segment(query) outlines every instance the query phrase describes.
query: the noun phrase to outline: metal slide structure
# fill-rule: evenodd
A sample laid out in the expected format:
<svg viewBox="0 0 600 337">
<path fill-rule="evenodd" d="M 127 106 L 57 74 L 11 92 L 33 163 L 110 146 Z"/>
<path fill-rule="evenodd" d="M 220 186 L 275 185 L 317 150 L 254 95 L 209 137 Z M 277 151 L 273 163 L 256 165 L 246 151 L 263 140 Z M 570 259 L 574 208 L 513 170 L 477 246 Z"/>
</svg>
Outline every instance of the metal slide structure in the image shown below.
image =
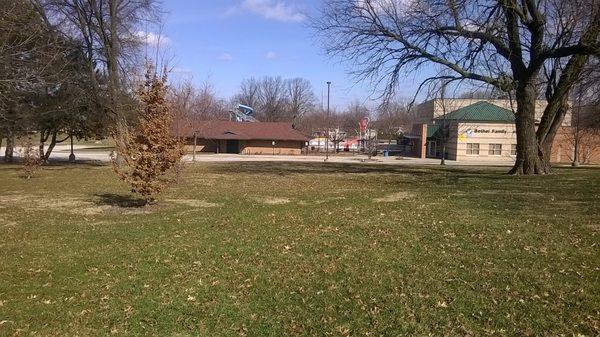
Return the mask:
<svg viewBox="0 0 600 337">
<path fill-rule="evenodd" d="M 252 116 L 250 116 L 254 113 L 254 109 L 248 106 L 240 104 L 238 104 L 237 108 L 229 111 L 230 113 L 230 120 L 234 120 L 238 122 L 258 122 L 258 120 Z"/>
</svg>

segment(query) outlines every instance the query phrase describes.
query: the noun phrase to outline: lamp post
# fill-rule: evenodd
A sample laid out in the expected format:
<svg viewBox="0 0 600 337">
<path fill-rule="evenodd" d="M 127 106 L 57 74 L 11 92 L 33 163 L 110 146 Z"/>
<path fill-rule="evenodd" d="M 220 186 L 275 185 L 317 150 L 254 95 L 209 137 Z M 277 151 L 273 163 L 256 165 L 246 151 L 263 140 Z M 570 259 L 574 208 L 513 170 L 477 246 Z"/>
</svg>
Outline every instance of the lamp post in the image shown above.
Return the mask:
<svg viewBox="0 0 600 337">
<path fill-rule="evenodd" d="M 329 81 L 325 83 L 327 83 L 327 107 L 326 124 L 327 128 L 326 133 L 326 157 L 325 161 L 329 160 L 329 149 L 330 131 L 330 127 L 329 123 L 330 119 L 330 88 L 331 82 Z"/>
<path fill-rule="evenodd" d="M 74 163 L 76 159 L 75 155 L 74 154 L 73 138 L 73 134 L 71 131 L 70 138 L 70 150 L 69 161 L 70 163 Z"/>
</svg>

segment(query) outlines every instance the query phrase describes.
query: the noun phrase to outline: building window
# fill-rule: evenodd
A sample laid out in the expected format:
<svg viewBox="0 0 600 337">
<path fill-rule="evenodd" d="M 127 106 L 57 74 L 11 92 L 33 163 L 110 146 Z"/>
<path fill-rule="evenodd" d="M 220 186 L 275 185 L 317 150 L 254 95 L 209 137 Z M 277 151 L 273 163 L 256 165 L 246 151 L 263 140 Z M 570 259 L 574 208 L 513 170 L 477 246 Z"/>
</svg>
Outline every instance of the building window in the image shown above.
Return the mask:
<svg viewBox="0 0 600 337">
<path fill-rule="evenodd" d="M 479 155 L 479 143 L 467 143 L 467 154 L 470 155 Z"/>
<path fill-rule="evenodd" d="M 517 145 L 515 144 L 511 144 L 511 154 L 512 156 L 516 156 L 517 154 Z"/>
<path fill-rule="evenodd" d="M 502 153 L 502 144 L 489 144 L 489 155 L 493 155 L 500 156 Z"/>
</svg>

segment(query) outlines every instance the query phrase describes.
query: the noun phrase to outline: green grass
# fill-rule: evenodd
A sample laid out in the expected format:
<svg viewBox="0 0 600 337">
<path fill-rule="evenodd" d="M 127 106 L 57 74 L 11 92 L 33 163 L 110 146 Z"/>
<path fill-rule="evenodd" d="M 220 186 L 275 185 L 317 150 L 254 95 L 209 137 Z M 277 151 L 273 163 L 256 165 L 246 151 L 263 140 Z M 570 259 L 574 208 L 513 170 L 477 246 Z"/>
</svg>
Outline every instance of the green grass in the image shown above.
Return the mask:
<svg viewBox="0 0 600 337">
<path fill-rule="evenodd" d="M 163 195 L 159 205 L 136 209 L 124 185 L 117 180 L 109 167 L 88 165 L 47 167 L 30 181 L 19 178 L 20 172 L 15 166 L 0 166 L 0 335 L 201 335 L 205 336 L 350 335 L 574 335 L 597 336 L 600 332 L 600 169 L 558 169 L 555 175 L 536 177 L 509 177 L 500 170 L 391 167 L 382 166 L 285 163 L 236 163 L 187 166 L 182 182 Z"/>
</svg>

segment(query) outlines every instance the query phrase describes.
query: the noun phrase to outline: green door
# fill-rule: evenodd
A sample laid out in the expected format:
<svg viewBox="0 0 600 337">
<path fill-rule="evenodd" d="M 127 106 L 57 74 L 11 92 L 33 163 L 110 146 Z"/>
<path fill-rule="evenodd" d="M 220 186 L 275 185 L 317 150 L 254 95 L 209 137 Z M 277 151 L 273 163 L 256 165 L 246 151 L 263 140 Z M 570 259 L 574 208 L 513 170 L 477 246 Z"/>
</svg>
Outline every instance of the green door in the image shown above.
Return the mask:
<svg viewBox="0 0 600 337">
<path fill-rule="evenodd" d="M 238 154 L 239 152 L 239 140 L 227 140 L 226 143 L 226 153 Z"/>
</svg>

